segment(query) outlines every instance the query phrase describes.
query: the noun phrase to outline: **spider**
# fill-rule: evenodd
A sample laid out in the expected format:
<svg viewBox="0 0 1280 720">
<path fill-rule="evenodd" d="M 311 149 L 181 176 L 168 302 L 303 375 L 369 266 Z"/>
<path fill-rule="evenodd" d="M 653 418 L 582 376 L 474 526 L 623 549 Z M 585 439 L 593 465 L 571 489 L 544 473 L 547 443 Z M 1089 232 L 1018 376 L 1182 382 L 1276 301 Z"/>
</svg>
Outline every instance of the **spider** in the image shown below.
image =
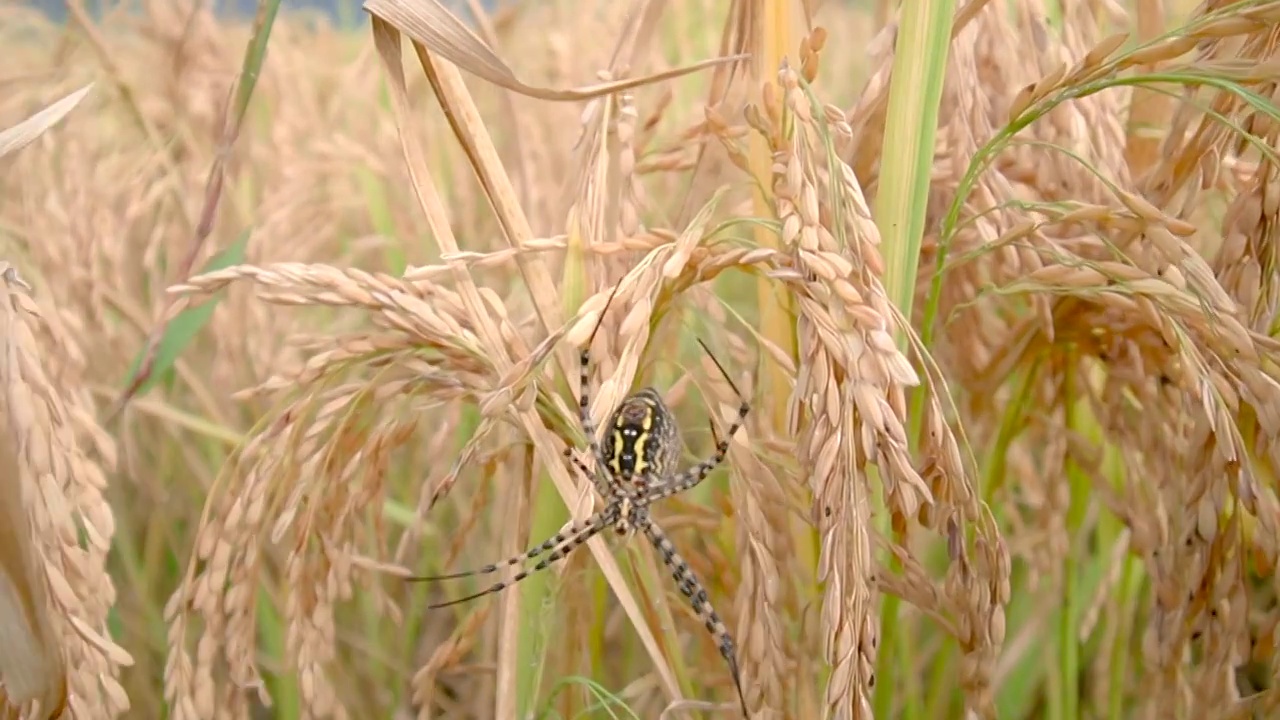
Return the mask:
<svg viewBox="0 0 1280 720">
<path fill-rule="evenodd" d="M 514 577 L 462 598 L 428 606 L 432 608 L 446 607 L 498 592 L 563 559 L 589 539 L 610 527 L 623 537 L 639 532 L 647 537 L 715 641 L 730 670 L 745 718 L 749 716 L 743 691 L 732 636 L 708 600 L 707 593 L 668 538 L 648 514 L 653 503 L 699 485 L 726 457 L 731 438 L 743 424 L 751 406 L 701 338 L 699 343 L 740 400 L 739 410 L 726 435 L 717 441 L 713 456 L 683 471 L 675 472 L 681 449 L 680 433 L 675 418 L 657 390 L 648 386 L 627 396 L 606 420 L 602 439 L 590 416 L 588 390 L 591 344 L 618 289 L 615 285 L 580 355 L 579 419 L 597 468 L 594 473 L 572 454 L 572 446 L 566 447 L 564 454 L 592 483 L 606 503 L 603 509 L 519 555 L 477 569 L 438 576 L 414 576 L 406 579 L 411 582 L 442 580 L 494 573 L 551 552 L 533 567 L 520 570 Z"/>
</svg>

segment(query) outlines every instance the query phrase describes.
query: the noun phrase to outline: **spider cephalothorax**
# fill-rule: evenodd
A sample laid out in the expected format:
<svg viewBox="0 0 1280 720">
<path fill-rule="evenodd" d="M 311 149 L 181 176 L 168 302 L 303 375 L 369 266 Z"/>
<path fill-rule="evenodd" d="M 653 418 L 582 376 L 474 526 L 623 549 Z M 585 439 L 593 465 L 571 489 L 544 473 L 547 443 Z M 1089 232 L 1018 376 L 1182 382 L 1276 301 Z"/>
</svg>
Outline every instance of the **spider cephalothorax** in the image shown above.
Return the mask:
<svg viewBox="0 0 1280 720">
<path fill-rule="evenodd" d="M 563 558 L 591 538 L 611 526 L 620 536 L 639 532 L 648 538 L 670 571 L 682 594 L 689 598 L 695 612 L 716 641 L 718 649 L 728 663 L 745 717 L 747 709 L 731 634 L 709 602 L 706 592 L 665 534 L 649 516 L 649 508 L 654 502 L 690 489 L 704 480 L 726 458 L 730 440 L 746 419 L 750 406 L 706 345 L 699 342 L 741 400 L 736 417 L 711 457 L 683 471 L 675 470 L 681 453 L 680 433 L 674 416 L 656 389 L 647 387 L 628 395 L 610 415 L 599 434 L 590 414 L 588 389 L 590 362 L 589 349 L 600 326 L 600 320 L 580 353 L 579 419 L 595 465 L 594 472 L 572 454 L 571 445 L 563 453 L 593 484 L 606 506 L 585 520 L 574 524 L 534 548 L 504 561 L 473 570 L 443 576 L 413 577 L 409 581 L 438 580 L 496 572 L 546 554 L 535 566 L 521 570 L 509 580 L 494 584 L 479 593 L 429 607 L 444 607 L 503 590 Z M 617 291 L 616 286 L 601 312 L 601 321 Z"/>
</svg>

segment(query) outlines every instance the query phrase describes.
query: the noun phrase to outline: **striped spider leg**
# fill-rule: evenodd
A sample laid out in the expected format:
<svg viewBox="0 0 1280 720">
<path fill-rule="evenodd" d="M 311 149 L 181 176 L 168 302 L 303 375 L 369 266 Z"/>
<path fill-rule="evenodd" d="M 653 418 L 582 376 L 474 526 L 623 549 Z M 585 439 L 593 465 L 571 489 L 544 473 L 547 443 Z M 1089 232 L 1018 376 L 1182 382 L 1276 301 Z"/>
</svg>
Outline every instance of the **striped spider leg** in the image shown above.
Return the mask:
<svg viewBox="0 0 1280 720">
<path fill-rule="evenodd" d="M 487 595 L 497 593 L 509 587 L 565 558 L 572 552 L 592 537 L 618 522 L 620 503 L 612 503 L 584 521 L 574 524 L 537 546 L 503 561 L 472 570 L 437 576 L 414 576 L 406 578 L 407 583 L 450 579 L 495 573 L 505 568 L 521 564 L 551 550 L 549 555 L 531 568 L 521 570 L 509 580 L 497 582 L 484 590 L 454 600 L 428 605 L 429 610 L 466 602 Z"/>
<path fill-rule="evenodd" d="M 729 631 L 712 606 L 704 588 L 661 529 L 649 518 L 647 512 L 640 512 L 631 520 L 636 529 L 644 533 L 658 552 L 664 564 L 671 570 L 672 576 L 684 596 L 689 599 L 698 618 L 703 621 L 706 629 L 713 637 L 720 653 L 727 663 L 738 694 L 744 718 L 750 717 L 745 698 L 735 651 L 735 643 Z"/>
<path fill-rule="evenodd" d="M 572 447 L 567 445 L 564 452 L 565 457 L 572 460 L 579 470 L 591 479 L 599 495 L 608 503 L 618 498 L 617 487 L 607 472 L 608 463 L 598 437 L 598 430 L 590 412 L 589 374 L 590 370 L 590 349 L 602 325 L 605 316 L 620 287 L 619 284 L 614 286 L 604 305 L 592 331 L 579 353 L 579 418 L 580 428 L 588 445 L 588 449 L 596 466 L 595 472 L 591 472 L 580 460 L 572 457 Z M 616 421 L 619 409 L 609 421 Z"/>
<path fill-rule="evenodd" d="M 709 348 L 699 339 L 699 343 L 738 397 L 740 403 L 737 415 L 723 439 L 717 439 L 715 453 L 709 458 L 678 474 L 668 474 L 670 465 L 661 469 L 662 474 L 646 485 L 642 503 L 631 515 L 631 525 L 648 538 L 671 573 L 682 594 L 691 601 L 695 613 L 712 636 L 722 656 L 728 664 L 739 698 L 744 717 L 749 717 L 735 651 L 735 643 L 729 631 L 712 606 L 704 588 L 662 530 L 649 517 L 648 509 L 654 502 L 690 489 L 704 480 L 726 458 L 732 437 L 744 423 L 750 408 L 749 403 Z"/>
</svg>

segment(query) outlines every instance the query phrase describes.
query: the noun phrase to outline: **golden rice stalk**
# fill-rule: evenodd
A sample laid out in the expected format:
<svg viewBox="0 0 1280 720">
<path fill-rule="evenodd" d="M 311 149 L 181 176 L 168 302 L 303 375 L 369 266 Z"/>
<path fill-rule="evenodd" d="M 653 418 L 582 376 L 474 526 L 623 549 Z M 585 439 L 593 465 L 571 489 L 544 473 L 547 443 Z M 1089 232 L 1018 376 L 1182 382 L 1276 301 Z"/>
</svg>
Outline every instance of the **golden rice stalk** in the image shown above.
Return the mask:
<svg viewBox="0 0 1280 720">
<path fill-rule="evenodd" d="M 28 704 L 25 715 L 29 717 L 58 717 L 66 707 L 67 685 L 66 670 L 48 609 L 48 590 L 37 573 L 39 559 L 28 521 L 24 494 L 7 411 L 0 451 L 3 462 L 3 482 L 0 486 L 0 648 L 0 707 L 17 712 L 17 706 Z M 8 296 L 21 281 L 12 268 L 6 268 L 4 280 L 7 306 Z"/>
<path fill-rule="evenodd" d="M 804 652 L 785 630 L 784 620 L 796 608 L 795 592 L 789 579 L 799 574 L 788 570 L 795 553 L 789 542 L 785 521 L 789 519 L 787 497 L 775 471 L 739 443 L 731 445 L 729 459 L 732 475 L 730 491 L 736 519 L 737 545 L 742 548 L 741 579 L 736 594 L 736 629 L 747 702 L 755 717 L 764 719 L 787 717 L 787 710 L 795 699 L 788 689 L 787 676 L 794 671 L 795 659 L 804 657 Z M 727 408 L 731 397 L 726 388 L 719 407 Z"/>
<path fill-rule="evenodd" d="M 165 612 L 170 624 L 170 660 L 166 670 L 166 696 L 179 718 L 244 717 L 249 713 L 247 690 L 258 690 L 261 702 L 269 702 L 256 665 L 257 630 L 254 611 L 269 544 L 290 547 L 284 562 L 287 656 L 300 670 L 302 698 L 310 716 L 347 717 L 350 712 L 335 695 L 326 674 L 335 654 L 334 605 L 351 597 L 355 572 L 389 569 L 365 558 L 388 556 L 378 520 L 389 453 L 409 440 L 417 424 L 406 404 L 418 397 L 446 400 L 466 397 L 491 415 L 523 402 L 531 369 L 545 358 L 558 334 L 531 351 L 521 346 L 526 359 L 501 376 L 479 342 L 453 291 L 427 282 L 409 283 L 392 277 L 317 265 L 283 264 L 271 266 L 237 266 L 195 277 L 175 290 L 190 295 L 209 295 L 238 280 L 250 280 L 262 288 L 261 297 L 278 304 L 364 307 L 385 332 L 334 339 L 299 370 L 272 378 L 253 392 L 290 392 L 294 396 L 268 418 L 225 470 L 224 486 L 210 499 L 189 570 Z M 393 618 L 399 611 L 381 592 L 373 592 L 370 599 Z M 193 616 L 201 621 L 194 660 L 188 646 Z M 359 382 L 343 382 L 347 373 L 366 367 L 373 375 Z M 499 333 L 510 341 L 518 336 L 503 324 Z M 191 298 L 184 298 L 174 306 L 184 308 Z"/>
<path fill-rule="evenodd" d="M 111 640 L 106 630 L 106 616 L 115 599 L 115 588 L 105 568 L 114 529 L 114 518 L 101 493 L 107 483 L 102 468 L 81 447 L 90 444 L 109 466 L 114 464 L 114 446 L 94 420 L 80 381 L 85 359 L 57 321 L 51 321 L 27 293 L 30 289 L 6 262 L 0 274 L 0 339 L 0 383 L 4 390 L 4 465 L 0 491 L 0 645 L 0 711 L 12 713 L 22 704 L 21 718 L 115 718 L 129 709 L 129 701 L 118 680 L 120 666 L 132 664 L 131 656 Z M 79 533 L 85 534 L 88 544 L 82 547 Z"/>
<path fill-rule="evenodd" d="M 856 177 L 848 165 L 836 160 L 827 139 L 832 134 L 847 142 L 852 131 L 836 108 L 816 108 L 796 71 L 786 68 L 779 73 L 780 105 L 755 114 L 757 127 L 774 145 L 773 193 L 782 227 L 782 240 L 798 278 L 811 278 L 794 291 L 799 310 L 798 337 L 802 351 L 792 403 L 791 431 L 797 436 L 799 462 L 807 471 L 821 546 L 817 579 L 825 585 L 821 623 L 825 638 L 824 657 L 833 669 L 825 691 L 828 711 L 835 718 L 871 717 L 870 695 L 879 641 L 875 611 L 876 576 L 885 574 L 873 561 L 869 465 L 876 465 L 894 527 L 901 529 L 918 514 L 947 538 L 953 554 L 947 596 L 972 632 L 961 637 L 963 649 L 981 662 L 965 669 L 965 685 L 974 687 L 976 707 L 986 710 L 992 701 L 985 691 L 997 648 L 1003 640 L 1003 606 L 1007 601 L 1008 560 L 999 561 L 999 538 L 992 523 L 982 520 L 954 438 L 936 409 L 930 428 L 941 448 L 928 485 L 908 455 L 906 393 L 920 378 L 892 338 L 896 328 L 910 335 L 910 327 L 889 302 L 881 278 L 885 268 L 878 249 L 879 235 Z M 971 565 L 962 531 L 978 523 L 979 563 Z M 790 122 L 790 137 L 777 129 Z"/>
<path fill-rule="evenodd" d="M 792 0 L 736 0 L 731 4 L 725 38 L 735 32 L 737 42 L 752 54 L 750 102 L 762 107 L 773 106 L 781 89 L 774 82 L 778 72 L 794 59 L 798 38 L 793 26 L 797 3 Z M 783 368 L 796 363 L 799 342 L 794 317 L 797 312 L 792 295 L 778 292 L 764 277 L 756 281 L 759 338 L 776 351 L 761 354 L 758 380 L 762 401 L 755 413 L 765 422 L 760 426 L 779 436 L 785 432 L 790 409 L 784 402 L 791 380 Z M 769 195 L 775 148 L 767 135 L 752 132 L 746 139 L 745 168 L 753 180 L 751 198 L 754 217 L 770 217 L 779 200 Z M 793 518 L 789 521 L 792 543 L 797 549 L 799 562 L 812 572 L 819 560 L 812 554 L 814 530 Z M 753 239 L 758 246 L 779 249 L 786 246 L 776 234 L 761 224 L 752 227 Z"/>
</svg>

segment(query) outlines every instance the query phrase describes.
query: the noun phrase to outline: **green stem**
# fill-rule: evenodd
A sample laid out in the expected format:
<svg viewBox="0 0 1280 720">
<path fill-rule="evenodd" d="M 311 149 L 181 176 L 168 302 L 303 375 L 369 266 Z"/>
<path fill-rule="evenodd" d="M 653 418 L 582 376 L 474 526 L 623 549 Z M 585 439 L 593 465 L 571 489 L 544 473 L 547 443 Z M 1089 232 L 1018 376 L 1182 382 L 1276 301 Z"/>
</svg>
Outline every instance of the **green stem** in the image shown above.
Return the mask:
<svg viewBox="0 0 1280 720">
<path fill-rule="evenodd" d="M 1091 493 L 1090 479 L 1069 455 L 1064 466 L 1069 485 L 1069 504 L 1066 516 L 1069 550 L 1063 565 L 1063 590 L 1064 602 L 1060 612 L 1058 638 L 1060 681 L 1056 684 L 1059 694 L 1055 716 L 1071 720 L 1079 718 L 1079 680 L 1080 670 L 1079 623 L 1083 601 L 1080 574 L 1075 566 L 1076 550 L 1085 544 L 1081 534 Z M 1096 435 L 1085 405 L 1087 401 L 1078 384 L 1087 380 L 1080 378 L 1074 350 L 1064 353 L 1063 383 L 1065 423 L 1068 430 L 1087 437 Z"/>
<path fill-rule="evenodd" d="M 883 164 L 874 212 L 885 250 L 885 287 L 890 300 L 906 318 L 910 318 L 918 268 L 920 243 L 923 232 L 941 95 L 949 49 L 954 2 L 940 0 L 936 2 L 910 2 L 902 5 L 898 45 L 888 96 L 888 119 L 882 146 L 907 160 Z M 880 621 L 882 648 L 877 664 L 877 685 L 874 696 L 875 717 L 897 717 L 892 711 L 895 698 L 903 697 L 910 717 L 919 717 L 921 695 L 902 683 L 914 675 L 913 637 L 900 622 L 901 600 L 888 594 L 882 598 Z M 909 436 L 914 454 L 920 435 L 920 413 L 912 413 Z M 889 512 L 878 513 L 878 529 L 886 538 L 892 535 Z M 900 563 L 892 556 L 887 558 L 888 573 L 901 573 Z M 895 338 L 900 348 L 907 347 L 906 334 L 898 331 Z M 923 387 L 912 396 L 915 403 L 923 403 Z M 878 506 L 887 509 L 881 496 Z"/>
<path fill-rule="evenodd" d="M 1141 560 L 1130 555 L 1125 557 L 1117 600 L 1116 621 L 1118 625 L 1111 653 L 1109 666 L 1111 675 L 1109 684 L 1108 715 L 1113 720 L 1122 720 L 1128 716 L 1124 711 L 1124 702 L 1129 656 L 1129 648 L 1133 632 L 1133 621 L 1137 608 L 1137 602 L 1144 575 Z"/>
</svg>

